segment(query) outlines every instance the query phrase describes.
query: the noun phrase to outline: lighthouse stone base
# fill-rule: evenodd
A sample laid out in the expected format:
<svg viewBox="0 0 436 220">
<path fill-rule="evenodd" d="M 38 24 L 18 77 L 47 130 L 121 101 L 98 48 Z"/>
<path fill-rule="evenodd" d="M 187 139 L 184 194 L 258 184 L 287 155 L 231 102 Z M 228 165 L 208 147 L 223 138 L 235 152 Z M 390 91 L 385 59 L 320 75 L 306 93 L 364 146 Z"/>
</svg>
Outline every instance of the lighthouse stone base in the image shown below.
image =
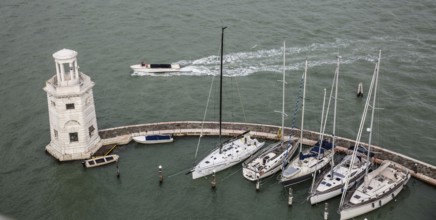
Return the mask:
<svg viewBox="0 0 436 220">
<path fill-rule="evenodd" d="M 47 152 L 58 160 L 62 161 L 82 160 L 91 158 L 92 156 L 102 145 L 101 140 L 94 145 L 86 150 L 88 151 L 84 151 L 81 149 L 72 149 L 67 152 L 62 152 L 56 147 L 52 145 L 52 143 L 48 144 L 45 148 Z"/>
</svg>

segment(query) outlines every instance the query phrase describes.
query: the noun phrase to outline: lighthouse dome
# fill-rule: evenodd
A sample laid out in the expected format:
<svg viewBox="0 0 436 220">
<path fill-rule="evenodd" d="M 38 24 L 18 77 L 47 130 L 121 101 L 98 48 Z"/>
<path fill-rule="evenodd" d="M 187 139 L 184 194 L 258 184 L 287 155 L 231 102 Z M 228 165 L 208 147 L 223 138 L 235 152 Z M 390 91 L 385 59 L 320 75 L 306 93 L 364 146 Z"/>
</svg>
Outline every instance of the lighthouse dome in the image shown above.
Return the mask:
<svg viewBox="0 0 436 220">
<path fill-rule="evenodd" d="M 76 57 L 77 56 L 77 52 L 69 49 L 63 49 L 58 51 L 53 54 L 53 58 L 59 60 L 71 59 Z"/>
</svg>

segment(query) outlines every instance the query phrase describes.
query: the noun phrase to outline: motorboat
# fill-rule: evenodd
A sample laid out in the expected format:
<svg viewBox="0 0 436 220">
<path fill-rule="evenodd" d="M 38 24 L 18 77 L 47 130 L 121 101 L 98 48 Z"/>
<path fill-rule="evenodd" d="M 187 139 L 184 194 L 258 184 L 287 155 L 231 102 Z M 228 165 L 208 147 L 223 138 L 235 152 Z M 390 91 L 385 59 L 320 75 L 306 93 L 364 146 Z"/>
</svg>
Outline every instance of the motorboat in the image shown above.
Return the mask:
<svg viewBox="0 0 436 220">
<path fill-rule="evenodd" d="M 166 143 L 173 142 L 173 138 L 172 135 L 166 134 L 157 134 L 155 135 L 147 135 L 137 136 L 133 137 L 133 140 L 138 143 L 145 144 L 151 144 Z"/>
<path fill-rule="evenodd" d="M 179 64 L 148 64 L 143 63 L 139 64 L 131 65 L 130 68 L 135 72 L 139 72 L 156 73 L 175 72 L 181 71 L 180 70 L 181 68 Z"/>
</svg>

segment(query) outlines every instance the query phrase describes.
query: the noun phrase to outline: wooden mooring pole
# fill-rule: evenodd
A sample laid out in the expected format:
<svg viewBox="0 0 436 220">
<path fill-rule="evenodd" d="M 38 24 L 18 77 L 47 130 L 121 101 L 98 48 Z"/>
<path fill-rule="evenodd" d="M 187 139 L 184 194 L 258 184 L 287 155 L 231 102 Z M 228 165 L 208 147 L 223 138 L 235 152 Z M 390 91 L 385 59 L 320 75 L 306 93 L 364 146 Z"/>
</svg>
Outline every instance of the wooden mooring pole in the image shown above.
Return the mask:
<svg viewBox="0 0 436 220">
<path fill-rule="evenodd" d="M 163 173 L 162 169 L 163 169 L 162 165 L 159 165 L 158 170 L 159 168 L 159 184 L 162 184 L 163 182 Z"/>
</svg>

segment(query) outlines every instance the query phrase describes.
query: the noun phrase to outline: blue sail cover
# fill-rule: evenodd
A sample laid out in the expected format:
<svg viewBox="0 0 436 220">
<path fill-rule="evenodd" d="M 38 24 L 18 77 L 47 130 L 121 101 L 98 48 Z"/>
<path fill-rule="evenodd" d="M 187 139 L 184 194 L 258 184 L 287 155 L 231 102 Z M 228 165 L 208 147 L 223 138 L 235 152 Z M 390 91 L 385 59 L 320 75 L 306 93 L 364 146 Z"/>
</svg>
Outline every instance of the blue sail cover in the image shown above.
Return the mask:
<svg viewBox="0 0 436 220">
<path fill-rule="evenodd" d="M 318 151 L 320 154 L 324 154 L 324 151 L 332 149 L 333 145 L 333 144 L 325 139 L 322 141 L 322 145 L 321 149 L 318 141 L 310 150 L 308 154 L 303 154 L 301 151 L 299 156 L 300 158 L 300 160 L 304 160 L 306 158 L 313 157 L 317 157 L 318 155 Z"/>
<path fill-rule="evenodd" d="M 315 146 L 310 149 L 309 153 L 305 154 L 304 155 L 301 151 L 300 154 L 300 160 L 304 160 L 306 158 L 312 157 L 316 157 L 318 156 L 318 152 L 320 152 L 320 154 L 323 154 L 324 153 L 324 149 L 319 147 L 315 145 Z"/>
<path fill-rule="evenodd" d="M 368 152 L 368 150 L 364 147 L 360 145 L 359 146 L 357 150 L 357 152 L 361 153 L 366 155 Z M 370 152 L 369 155 L 370 157 L 374 157 L 372 156 L 376 155 L 372 152 Z M 351 146 L 350 145 L 349 150 L 354 150 L 355 146 Z"/>
<path fill-rule="evenodd" d="M 322 142 L 322 146 L 321 144 L 322 148 L 323 148 L 327 150 L 330 150 L 333 146 L 333 144 L 326 139 L 325 138 Z M 316 146 L 320 146 L 319 141 L 314 145 Z"/>
</svg>

